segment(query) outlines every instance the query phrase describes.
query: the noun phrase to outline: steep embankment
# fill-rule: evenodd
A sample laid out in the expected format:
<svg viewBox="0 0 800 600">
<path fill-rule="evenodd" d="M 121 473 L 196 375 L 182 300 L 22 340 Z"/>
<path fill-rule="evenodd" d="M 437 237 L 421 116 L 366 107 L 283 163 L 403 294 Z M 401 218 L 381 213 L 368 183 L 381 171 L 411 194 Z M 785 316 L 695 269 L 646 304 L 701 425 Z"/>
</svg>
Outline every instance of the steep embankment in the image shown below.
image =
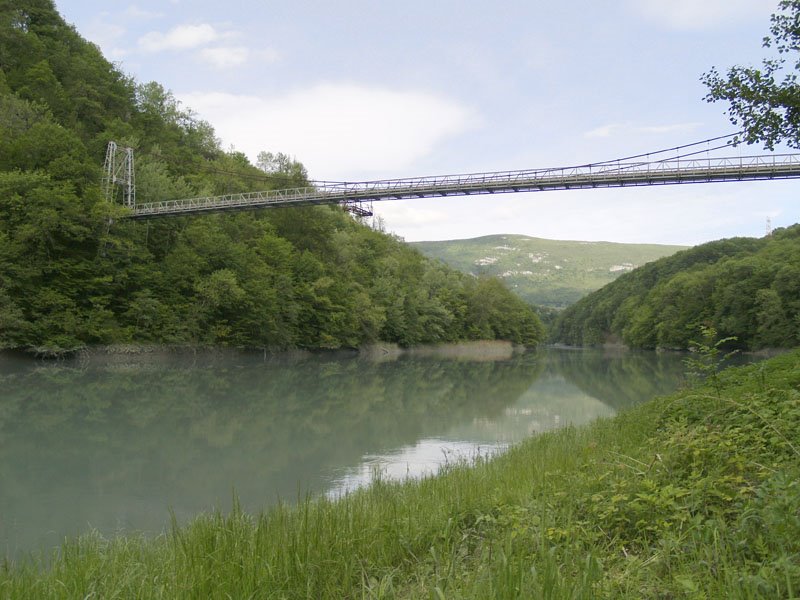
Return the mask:
<svg viewBox="0 0 800 600">
<path fill-rule="evenodd" d="M 769 347 L 794 347 L 800 343 L 800 225 L 776 231 L 768 238 L 732 238 L 704 244 L 639 268 L 583 299 L 562 313 L 552 328 L 551 337 L 553 341 L 576 345 L 595 345 L 611 340 L 642 348 L 687 348 L 691 339 L 696 339 L 700 325 L 714 327 L 721 337 L 735 336 L 739 347 L 750 349 Z"/>
<path fill-rule="evenodd" d="M 351 347 L 379 339 L 407 345 L 430 342 L 499 338 L 530 344 L 540 341 L 544 332 L 536 315 L 497 280 L 469 278 L 428 260 L 393 237 L 369 229 L 338 208 L 319 207 L 136 222 L 124 221 L 125 209 L 104 200 L 99 183 L 106 145 L 112 139 L 135 148 L 137 201 L 299 186 L 309 183 L 303 165 L 281 154 L 260 157 L 258 169 L 241 153 L 222 151 L 211 126 L 186 110 L 158 83 L 139 84 L 119 71 L 59 17 L 51 0 L 22 0 L 0 10 L 0 347 L 58 352 L 92 344 L 123 342 L 222 344 L 255 347 Z"/>
<path fill-rule="evenodd" d="M 486 236 L 472 239 L 441 241 L 416 242 L 411 245 L 429 257 L 441 260 L 460 271 L 478 276 L 488 275 L 502 278 L 522 298 L 532 304 L 553 308 L 564 308 L 639 266 L 686 248 L 681 246 L 550 240 L 510 234 Z"/>
</svg>

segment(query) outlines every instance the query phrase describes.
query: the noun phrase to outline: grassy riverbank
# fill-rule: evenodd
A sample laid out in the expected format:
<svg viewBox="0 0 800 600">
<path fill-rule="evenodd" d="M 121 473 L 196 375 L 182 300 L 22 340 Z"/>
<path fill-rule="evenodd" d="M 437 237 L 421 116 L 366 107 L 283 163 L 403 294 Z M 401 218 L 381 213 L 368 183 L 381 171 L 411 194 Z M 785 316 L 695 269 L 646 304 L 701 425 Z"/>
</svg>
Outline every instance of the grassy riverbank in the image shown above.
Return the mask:
<svg viewBox="0 0 800 600">
<path fill-rule="evenodd" d="M 473 467 L 451 466 L 443 476 L 402 484 L 382 482 L 335 502 L 323 499 L 275 509 L 256 517 L 241 513 L 206 516 L 154 540 L 123 538 L 108 541 L 91 536 L 67 544 L 49 568 L 36 563 L 0 566 L 0 598 L 516 598 L 650 597 L 655 598 L 794 598 L 800 591 L 800 358 L 797 351 L 760 364 L 724 372 L 712 384 L 649 402 L 616 418 L 539 436 L 494 460 L 481 461 Z"/>
</svg>

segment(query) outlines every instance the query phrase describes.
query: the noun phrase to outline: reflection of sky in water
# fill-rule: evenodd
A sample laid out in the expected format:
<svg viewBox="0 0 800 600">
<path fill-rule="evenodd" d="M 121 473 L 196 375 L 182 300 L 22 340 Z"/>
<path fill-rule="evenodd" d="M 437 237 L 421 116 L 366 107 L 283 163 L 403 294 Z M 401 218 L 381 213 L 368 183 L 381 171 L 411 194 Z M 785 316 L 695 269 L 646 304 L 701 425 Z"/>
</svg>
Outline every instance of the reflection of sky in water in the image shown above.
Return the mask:
<svg viewBox="0 0 800 600">
<path fill-rule="evenodd" d="M 435 473 L 441 465 L 495 453 L 536 433 L 605 416 L 650 396 L 675 389 L 683 369 L 679 357 L 547 350 L 503 360 L 475 362 L 427 357 L 380 362 L 324 355 L 298 360 L 282 358 L 265 361 L 255 355 L 215 355 L 207 360 L 184 356 L 135 357 L 75 364 L 16 362 L 0 355 L 0 555 L 19 556 L 29 550 L 52 547 L 93 527 L 105 535 L 139 530 L 153 535 L 164 529 L 171 511 L 181 523 L 217 507 L 227 511 L 235 494 L 243 509 L 256 513 L 278 500 L 291 502 L 305 492 L 336 494 L 367 484 L 376 471 L 388 479 Z"/>
<path fill-rule="evenodd" d="M 328 495 L 334 497 L 368 484 L 377 477 L 394 480 L 419 477 L 435 474 L 442 465 L 493 455 L 535 434 L 570 425 L 577 425 L 615 414 L 614 409 L 600 401 L 582 392 L 559 375 L 545 374 L 514 402 L 495 417 L 475 416 L 469 423 L 454 423 L 439 437 L 421 439 L 415 444 L 364 455 L 359 465 L 334 470 Z"/>
<path fill-rule="evenodd" d="M 398 480 L 406 478 L 417 478 L 434 474 L 442 465 L 472 460 L 479 457 L 487 457 L 506 449 L 508 445 L 503 443 L 483 444 L 466 441 L 456 441 L 432 438 L 418 441 L 415 445 L 407 446 L 379 455 L 365 455 L 359 466 L 340 469 L 331 482 L 331 486 L 327 493 L 331 497 L 336 497 L 363 486 L 376 478 Z"/>
</svg>

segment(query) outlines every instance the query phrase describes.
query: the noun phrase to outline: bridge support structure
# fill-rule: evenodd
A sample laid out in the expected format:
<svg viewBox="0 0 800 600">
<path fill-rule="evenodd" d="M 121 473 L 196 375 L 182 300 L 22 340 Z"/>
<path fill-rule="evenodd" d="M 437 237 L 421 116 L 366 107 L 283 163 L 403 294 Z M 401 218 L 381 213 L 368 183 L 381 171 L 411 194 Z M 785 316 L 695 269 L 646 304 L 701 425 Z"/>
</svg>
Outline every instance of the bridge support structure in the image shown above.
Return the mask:
<svg viewBox="0 0 800 600">
<path fill-rule="evenodd" d="M 115 141 L 110 141 L 107 147 L 102 185 L 106 200 L 110 202 L 116 201 L 119 189 L 122 189 L 122 204 L 135 211 L 135 180 L 133 148 L 128 147 L 119 149 Z"/>
</svg>

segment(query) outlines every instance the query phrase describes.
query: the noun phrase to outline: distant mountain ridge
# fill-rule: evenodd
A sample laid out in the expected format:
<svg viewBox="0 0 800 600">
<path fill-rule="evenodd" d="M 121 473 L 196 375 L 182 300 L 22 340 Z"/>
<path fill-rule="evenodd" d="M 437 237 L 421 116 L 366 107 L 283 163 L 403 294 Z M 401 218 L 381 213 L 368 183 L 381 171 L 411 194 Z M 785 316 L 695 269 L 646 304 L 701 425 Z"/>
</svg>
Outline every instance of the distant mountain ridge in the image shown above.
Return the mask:
<svg viewBox="0 0 800 600">
<path fill-rule="evenodd" d="M 687 248 L 687 246 L 648 244 L 552 240 L 513 234 L 502 234 L 459 240 L 414 242 L 410 244 L 431 258 L 438 259 L 461 271 L 475 275 L 492 275 L 505 280 L 509 287 L 529 303 L 554 308 L 564 308 L 637 267 Z"/>
</svg>

